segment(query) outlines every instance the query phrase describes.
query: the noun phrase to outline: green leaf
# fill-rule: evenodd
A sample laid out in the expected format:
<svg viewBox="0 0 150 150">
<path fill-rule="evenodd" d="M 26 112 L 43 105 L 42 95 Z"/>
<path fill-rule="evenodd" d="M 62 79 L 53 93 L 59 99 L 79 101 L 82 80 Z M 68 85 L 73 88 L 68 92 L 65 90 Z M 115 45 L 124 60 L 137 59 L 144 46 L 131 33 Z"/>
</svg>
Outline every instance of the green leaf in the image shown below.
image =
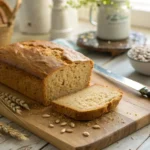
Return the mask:
<svg viewBox="0 0 150 150">
<path fill-rule="evenodd" d="M 74 8 L 79 8 L 83 6 L 85 6 L 95 4 L 99 6 L 101 5 L 99 4 L 108 5 L 116 5 L 117 2 L 114 2 L 114 0 L 80 0 L 76 1 L 72 0 L 68 0 L 67 3 L 69 5 Z M 130 0 L 127 0 L 125 1 L 128 8 L 130 8 Z"/>
</svg>

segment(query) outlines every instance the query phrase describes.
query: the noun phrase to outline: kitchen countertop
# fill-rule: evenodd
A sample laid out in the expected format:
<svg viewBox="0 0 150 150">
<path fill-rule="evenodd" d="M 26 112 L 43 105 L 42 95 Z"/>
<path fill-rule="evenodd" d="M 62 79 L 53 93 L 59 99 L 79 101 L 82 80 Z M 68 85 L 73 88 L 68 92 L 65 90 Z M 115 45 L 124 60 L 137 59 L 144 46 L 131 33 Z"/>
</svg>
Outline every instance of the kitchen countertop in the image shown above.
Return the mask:
<svg viewBox="0 0 150 150">
<path fill-rule="evenodd" d="M 113 57 L 107 54 L 103 54 L 95 52 L 93 53 L 88 53 L 87 56 L 91 58 L 98 64 L 104 67 L 105 68 L 109 69 L 116 73 L 142 83 L 148 86 L 150 86 L 150 77 L 142 75 L 136 72 L 135 71 L 131 66 L 128 59 L 127 58 L 126 53 L 123 54 L 115 57 Z M 23 142 L 17 141 L 14 139 L 8 136 L 0 136 L 0 150 L 58 150 L 55 147 L 26 130 L 22 128 L 16 124 L 2 116 L 0 116 L 0 122 L 4 122 L 20 130 L 24 133 L 25 133 L 29 136 L 29 140 Z M 115 143 L 104 149 L 105 150 L 150 150 L 150 125 L 149 125 L 145 127 L 136 132 L 121 140 Z M 12 42 L 24 41 L 29 40 L 47 40 L 51 39 L 49 34 L 43 35 L 26 35 L 19 32 L 18 29 L 15 29 L 12 39 Z M 74 35 L 72 39 L 74 39 L 78 33 L 79 33 L 92 30 L 96 30 L 97 29 L 88 23 L 83 21 L 80 21 L 78 26 L 75 30 Z M 136 27 L 131 28 L 135 31 L 141 32 L 145 34 L 148 39 L 146 44 L 150 44 L 150 30 L 148 29 L 144 29 Z M 5 149 L 1 149 L 3 148 L 5 144 Z"/>
</svg>

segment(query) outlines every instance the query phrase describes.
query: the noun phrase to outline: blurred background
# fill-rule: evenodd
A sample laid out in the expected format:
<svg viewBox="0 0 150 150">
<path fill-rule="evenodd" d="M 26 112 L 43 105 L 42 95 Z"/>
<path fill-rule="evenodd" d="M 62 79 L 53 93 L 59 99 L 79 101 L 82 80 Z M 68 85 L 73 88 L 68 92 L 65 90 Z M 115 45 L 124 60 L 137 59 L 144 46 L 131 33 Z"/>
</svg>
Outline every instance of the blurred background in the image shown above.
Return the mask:
<svg viewBox="0 0 150 150">
<path fill-rule="evenodd" d="M 131 8 L 132 12 L 131 14 L 132 18 L 131 21 L 131 25 L 143 27 L 150 28 L 150 1 L 148 0 L 130 0 L 132 9 Z M 91 6 L 88 6 L 84 7 L 77 9 L 78 19 L 89 20 L 89 15 L 88 17 L 89 11 L 89 7 Z M 4 0 L 9 3 L 12 8 L 15 6 L 16 0 Z M 51 7 L 53 3 L 52 0 L 43 0 L 48 2 L 45 2 L 50 5 Z M 20 10 L 17 15 L 16 24 L 18 24 L 19 18 L 19 16 Z M 52 6 L 51 8 L 50 6 L 50 13 L 51 13 Z M 70 16 L 73 18 L 71 14 Z M 38 0 L 37 1 L 36 3 L 38 3 Z M 40 9 L 39 12 L 41 11 Z M 49 14 L 50 15 L 51 17 L 51 14 Z"/>
<path fill-rule="evenodd" d="M 150 27 L 150 20 L 149 22 L 150 14 L 150 0 L 99 0 L 98 2 L 94 0 L 93 1 L 89 0 L 28 0 L 20 0 L 22 4 L 21 5 L 20 9 L 18 9 L 15 16 L 14 25 L 14 30 L 11 42 L 23 41 L 27 40 L 34 39 L 52 40 L 60 38 L 67 38 L 77 40 L 77 35 L 89 31 L 94 31 L 97 36 L 98 37 L 105 40 L 120 40 L 125 39 L 129 37 L 132 30 L 146 34 Z M 12 11 L 16 5 L 17 0 L 4 0 L 11 7 Z M 107 20 L 103 18 L 111 17 L 112 20 Z M 98 25 L 93 25 L 96 21 Z M 116 9 L 114 8 L 118 5 Z M 94 9 L 92 8 L 94 5 Z M 112 35 L 112 37 L 109 36 Z"/>
</svg>

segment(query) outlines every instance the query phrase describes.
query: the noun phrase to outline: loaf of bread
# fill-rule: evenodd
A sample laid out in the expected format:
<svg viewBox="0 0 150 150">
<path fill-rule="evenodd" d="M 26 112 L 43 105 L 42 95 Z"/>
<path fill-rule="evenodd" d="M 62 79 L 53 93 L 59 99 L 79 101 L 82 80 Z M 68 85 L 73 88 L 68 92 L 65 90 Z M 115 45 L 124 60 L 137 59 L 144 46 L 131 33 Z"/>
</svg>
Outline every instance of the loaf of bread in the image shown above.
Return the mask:
<svg viewBox="0 0 150 150">
<path fill-rule="evenodd" d="M 52 109 L 67 116 L 77 120 L 91 120 L 101 116 L 101 115 L 110 111 L 115 108 L 118 104 L 122 97 L 122 92 L 118 91 L 120 90 L 115 90 L 110 88 L 98 85 L 94 85 L 90 87 L 88 87 L 80 91 L 75 93 L 68 96 L 65 96 L 56 100 L 55 99 L 52 103 Z"/>
<path fill-rule="evenodd" d="M 78 91 L 88 86 L 90 81 L 91 71 L 92 71 L 93 63 L 90 59 L 79 53 L 75 51 L 58 45 L 51 42 L 45 41 L 27 41 L 29 42 L 24 42 L 12 44 L 8 46 L 0 48 L 0 82 L 21 93 L 47 106 L 51 103 L 51 101 L 58 98 Z"/>
</svg>

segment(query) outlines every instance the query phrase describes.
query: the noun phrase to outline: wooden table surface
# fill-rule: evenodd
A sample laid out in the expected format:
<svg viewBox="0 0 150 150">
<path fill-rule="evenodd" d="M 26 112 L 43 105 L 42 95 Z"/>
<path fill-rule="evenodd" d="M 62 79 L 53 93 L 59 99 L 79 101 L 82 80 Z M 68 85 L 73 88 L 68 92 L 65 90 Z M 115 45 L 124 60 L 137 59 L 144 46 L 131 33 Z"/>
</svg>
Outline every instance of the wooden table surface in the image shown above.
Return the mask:
<svg viewBox="0 0 150 150">
<path fill-rule="evenodd" d="M 101 54 L 96 52 L 94 53 L 90 53 L 86 55 L 96 61 L 94 62 L 102 66 L 111 70 L 116 73 L 142 83 L 148 86 L 150 86 L 150 77 L 142 75 L 134 71 L 134 70 L 131 66 L 127 58 L 126 53 L 116 57 L 111 57 L 110 55 L 106 54 Z M 28 131 L 22 128 L 16 124 L 2 116 L 0 116 L 0 122 L 2 122 L 6 123 L 28 135 L 29 139 L 30 140 L 21 142 L 14 139 L 10 137 L 5 135 L 0 136 L 0 150 L 58 150 L 55 147 Z M 150 150 L 150 125 L 149 125 L 145 127 L 136 132 L 121 140 L 115 143 L 104 149 L 105 150 Z M 43 40 L 47 40 L 51 39 L 49 34 L 45 35 L 26 35 L 22 34 L 16 29 L 14 33 L 12 38 L 12 42 L 40 39 Z M 90 30 L 95 30 L 95 27 L 94 27 L 88 23 L 83 21 L 80 21 L 78 26 L 75 31 L 75 35 L 82 32 Z M 143 32 L 147 37 L 148 38 L 147 43 L 150 44 L 150 30 L 146 29 L 142 29 L 134 27 L 133 30 Z"/>
</svg>

